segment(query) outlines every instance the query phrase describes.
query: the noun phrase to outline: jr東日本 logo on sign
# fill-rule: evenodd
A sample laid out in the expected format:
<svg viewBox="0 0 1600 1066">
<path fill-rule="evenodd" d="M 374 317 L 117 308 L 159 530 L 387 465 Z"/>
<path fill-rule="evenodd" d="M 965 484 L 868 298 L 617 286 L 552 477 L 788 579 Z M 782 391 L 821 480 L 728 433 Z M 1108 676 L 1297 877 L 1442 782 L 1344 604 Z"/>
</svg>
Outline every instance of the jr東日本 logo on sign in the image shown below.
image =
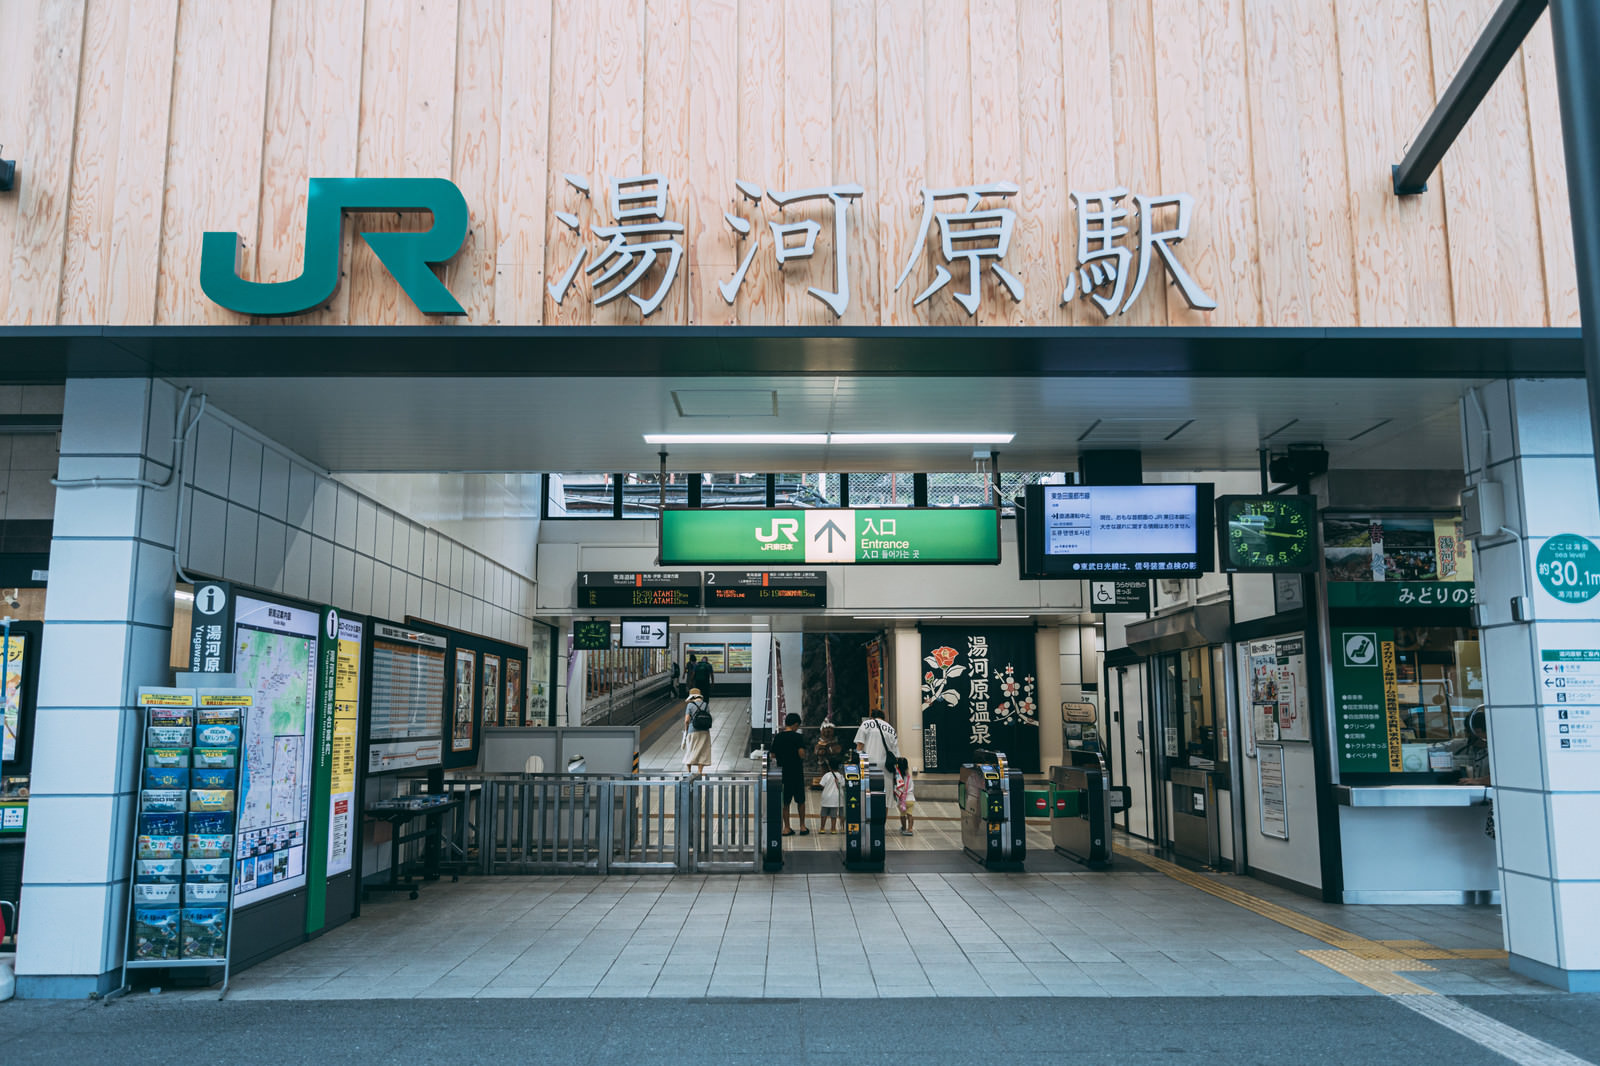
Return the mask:
<svg viewBox="0 0 1600 1066">
<path fill-rule="evenodd" d="M 1551 596 L 1562 603 L 1583 603 L 1600 594 L 1600 548 L 1586 538 L 1572 534 L 1560 534 L 1549 539 L 1539 549 L 1536 560 L 1536 572 L 1540 585 Z"/>
</svg>

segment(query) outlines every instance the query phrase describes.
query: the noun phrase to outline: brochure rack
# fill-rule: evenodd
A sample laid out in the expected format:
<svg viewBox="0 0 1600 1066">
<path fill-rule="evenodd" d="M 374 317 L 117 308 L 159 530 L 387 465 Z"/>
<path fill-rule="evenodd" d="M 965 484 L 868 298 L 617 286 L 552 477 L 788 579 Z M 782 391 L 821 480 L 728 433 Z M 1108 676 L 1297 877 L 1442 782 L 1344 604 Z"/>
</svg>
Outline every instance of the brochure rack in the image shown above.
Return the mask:
<svg viewBox="0 0 1600 1066">
<path fill-rule="evenodd" d="M 183 689 L 143 687 L 138 694 L 143 716 L 144 743 L 134 833 L 124 983 L 132 969 L 222 968 L 220 998 L 227 993 L 233 926 L 232 906 L 238 833 L 239 771 L 252 697 L 247 689 Z"/>
</svg>

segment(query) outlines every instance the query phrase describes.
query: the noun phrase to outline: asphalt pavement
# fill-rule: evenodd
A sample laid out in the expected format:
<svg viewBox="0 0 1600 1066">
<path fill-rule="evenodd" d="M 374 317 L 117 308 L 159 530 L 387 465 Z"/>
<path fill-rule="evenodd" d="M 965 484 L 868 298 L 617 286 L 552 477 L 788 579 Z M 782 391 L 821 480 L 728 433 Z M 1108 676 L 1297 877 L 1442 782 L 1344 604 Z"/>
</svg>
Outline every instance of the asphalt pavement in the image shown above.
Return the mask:
<svg viewBox="0 0 1600 1066">
<path fill-rule="evenodd" d="M 108 1002 L 18 1001 L 0 1004 L 0 1061 L 7 1066 L 72 1063 L 165 1064 L 187 1061 L 249 1061 L 269 1064 L 411 1062 L 435 1065 L 494 1062 L 747 1064 L 765 1057 L 784 1064 L 1013 1062 L 1134 1063 L 1191 1062 L 1208 1055 L 1229 1063 L 1372 1064 L 1447 1062 L 1454 1066 L 1506 1063 L 1508 1059 L 1384 997 L 1079 998 L 949 999 L 466 1000 L 222 1001 L 137 994 Z M 1600 996 L 1462 996 L 1459 1002 L 1581 1058 L 1600 1064 Z"/>
</svg>

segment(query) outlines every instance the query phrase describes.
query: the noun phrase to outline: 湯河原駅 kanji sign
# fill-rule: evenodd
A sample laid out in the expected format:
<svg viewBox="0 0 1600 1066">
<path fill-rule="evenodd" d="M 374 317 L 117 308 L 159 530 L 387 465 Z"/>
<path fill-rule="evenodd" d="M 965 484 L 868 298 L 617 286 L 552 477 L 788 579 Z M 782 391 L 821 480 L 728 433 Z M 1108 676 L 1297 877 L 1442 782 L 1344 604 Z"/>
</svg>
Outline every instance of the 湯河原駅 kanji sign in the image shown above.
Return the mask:
<svg viewBox="0 0 1600 1066">
<path fill-rule="evenodd" d="M 340 223 L 346 212 L 377 211 L 431 213 L 434 223 L 423 232 L 360 233 L 418 309 L 430 315 L 457 316 L 467 313 L 431 268 L 454 257 L 466 241 L 469 219 L 467 203 L 455 184 L 439 178 L 312 178 L 308 185 L 305 254 L 300 276 L 284 282 L 254 282 L 238 277 L 240 237 L 224 230 L 204 234 L 201 262 L 201 288 L 216 304 L 247 315 L 277 317 L 305 314 L 325 304 L 335 294 L 341 274 Z M 657 172 L 608 179 L 603 209 L 596 205 L 587 232 L 576 208 L 592 194 L 590 179 L 563 173 L 569 200 L 558 200 L 553 218 L 583 241 L 545 289 L 558 306 L 587 278 L 590 302 L 600 307 L 626 296 L 645 318 L 659 310 L 682 273 L 686 227 L 669 199 L 669 179 Z M 1076 223 L 1076 260 L 1065 278 L 1044 279 L 1060 289 L 1061 304 L 1088 299 L 1108 318 L 1127 312 L 1142 293 L 1158 260 L 1189 307 L 1207 312 L 1218 306 L 1178 259 L 1176 248 L 1189 234 L 1196 205 L 1187 193 L 1146 195 L 1118 187 L 1068 193 Z M 1019 214 L 1011 204 L 1023 189 L 1010 181 L 985 181 L 922 189 L 919 225 L 893 289 L 900 290 L 922 260 L 932 275 L 912 301 L 919 307 L 944 290 L 972 317 L 982 302 L 982 277 L 989 273 L 1014 302 L 1023 300 L 1027 282 L 1024 266 L 1006 263 Z M 829 220 L 832 288 L 809 285 L 806 292 L 841 318 L 851 303 L 851 211 L 865 209 L 865 189 L 851 181 L 786 191 L 739 179 L 726 221 L 738 242 L 750 242 L 717 287 L 724 302 L 735 304 L 753 261 L 763 248 L 762 219 L 776 265 L 817 256 L 824 225 L 816 218 L 799 216 L 814 203 Z"/>
</svg>

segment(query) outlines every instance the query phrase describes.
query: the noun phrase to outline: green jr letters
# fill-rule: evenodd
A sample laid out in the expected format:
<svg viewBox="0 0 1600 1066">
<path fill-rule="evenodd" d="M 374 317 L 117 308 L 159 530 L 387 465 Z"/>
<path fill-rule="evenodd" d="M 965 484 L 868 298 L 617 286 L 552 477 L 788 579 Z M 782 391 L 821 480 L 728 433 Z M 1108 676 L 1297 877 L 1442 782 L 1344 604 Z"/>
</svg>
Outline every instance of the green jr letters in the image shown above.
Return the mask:
<svg viewBox="0 0 1600 1066">
<path fill-rule="evenodd" d="M 313 178 L 309 180 L 304 264 L 300 276 L 290 281 L 271 283 L 245 281 L 238 276 L 239 234 L 212 230 L 204 234 L 201 263 L 201 288 L 215 303 L 243 314 L 270 317 L 306 314 L 331 298 L 339 284 L 342 215 L 347 211 L 432 212 L 433 224 L 427 231 L 359 234 L 421 312 L 432 315 L 465 315 L 465 311 L 428 266 L 446 261 L 462 247 L 468 228 L 468 207 L 459 189 L 448 180 L 436 178 Z"/>
</svg>

